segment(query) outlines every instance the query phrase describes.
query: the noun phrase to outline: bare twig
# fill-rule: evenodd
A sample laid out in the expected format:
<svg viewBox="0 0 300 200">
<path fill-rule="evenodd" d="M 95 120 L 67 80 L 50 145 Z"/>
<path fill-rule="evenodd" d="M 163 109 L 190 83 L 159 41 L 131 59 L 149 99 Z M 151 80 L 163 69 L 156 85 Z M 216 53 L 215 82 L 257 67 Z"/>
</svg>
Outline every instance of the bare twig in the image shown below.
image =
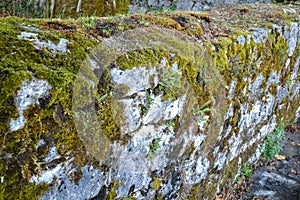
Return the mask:
<svg viewBox="0 0 300 200">
<path fill-rule="evenodd" d="M 52 18 L 53 17 L 53 13 L 55 4 L 55 0 L 51 0 L 50 11 L 50 18 Z"/>
<path fill-rule="evenodd" d="M 78 2 L 76 12 L 80 12 L 81 10 L 81 8 L 82 0 L 78 0 Z"/>
</svg>

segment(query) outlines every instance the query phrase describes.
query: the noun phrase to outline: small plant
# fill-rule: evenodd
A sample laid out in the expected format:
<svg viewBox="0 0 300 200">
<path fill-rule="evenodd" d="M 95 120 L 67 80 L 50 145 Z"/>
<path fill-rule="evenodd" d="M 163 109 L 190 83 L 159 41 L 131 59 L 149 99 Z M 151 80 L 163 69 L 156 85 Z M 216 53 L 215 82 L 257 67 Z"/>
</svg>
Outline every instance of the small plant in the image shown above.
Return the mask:
<svg viewBox="0 0 300 200">
<path fill-rule="evenodd" d="M 103 30 L 102 28 L 102 32 L 105 36 L 109 37 L 111 34 L 111 30 L 108 28 L 104 28 Z"/>
<path fill-rule="evenodd" d="M 275 154 L 279 153 L 282 149 L 279 145 L 281 140 L 282 140 L 285 135 L 284 127 L 283 123 L 280 123 L 275 129 L 272 133 L 267 136 L 263 144 L 260 148 L 261 151 L 265 157 L 269 160 L 275 156 Z"/>
<path fill-rule="evenodd" d="M 178 2 L 177 1 L 173 1 L 170 8 L 167 10 L 171 11 L 175 11 L 177 8 L 177 4 Z"/>
<path fill-rule="evenodd" d="M 246 162 L 240 170 L 240 173 L 238 173 L 242 176 L 246 176 L 244 177 L 250 178 L 252 174 L 252 170 L 251 166 L 249 162 Z"/>
<path fill-rule="evenodd" d="M 140 22 L 142 25 L 146 25 L 146 26 L 150 24 L 151 23 L 147 20 L 142 19 Z"/>
<path fill-rule="evenodd" d="M 211 109 L 207 107 L 211 102 L 212 101 L 208 101 L 206 102 L 201 106 L 198 105 L 197 107 L 193 109 L 193 115 L 199 117 L 198 121 L 201 122 L 206 121 L 209 119 L 205 118 L 204 114 L 207 112 L 211 111 Z"/>
<path fill-rule="evenodd" d="M 80 18 L 82 21 L 82 26 L 86 28 L 95 28 L 97 26 L 97 22 L 95 17 L 80 17 Z"/>
<path fill-rule="evenodd" d="M 252 170 L 251 165 L 249 162 L 246 162 L 239 170 L 237 175 L 236 176 L 234 180 L 234 182 L 236 182 L 241 178 L 239 177 L 243 176 L 247 178 L 250 178 L 252 174 Z"/>
<path fill-rule="evenodd" d="M 151 97 L 150 92 L 146 91 L 146 99 L 147 101 L 145 107 L 143 104 L 141 109 L 140 112 L 142 116 L 143 116 L 147 114 L 150 109 L 150 108 L 153 103 L 154 99 Z"/>
<path fill-rule="evenodd" d="M 125 23 L 124 18 L 121 18 L 119 21 L 118 25 L 118 29 L 122 31 L 126 30 L 130 28 L 130 25 Z"/>
<path fill-rule="evenodd" d="M 167 126 L 173 129 L 175 128 L 175 123 L 173 121 L 169 121 L 167 124 Z"/>
<path fill-rule="evenodd" d="M 98 95 L 97 98 L 97 100 L 100 104 L 107 96 L 107 94 L 103 94 L 105 95 L 100 96 L 102 95 Z"/>
<path fill-rule="evenodd" d="M 63 11 L 59 14 L 58 19 L 64 19 L 65 11 L 65 9 L 63 9 Z"/>
<path fill-rule="evenodd" d="M 197 83 L 202 85 L 209 82 L 212 82 L 212 79 L 210 78 L 206 78 L 205 75 L 206 71 L 206 67 L 204 67 L 201 69 L 202 70 L 198 72 L 197 77 L 196 79 Z"/>
<path fill-rule="evenodd" d="M 180 88 L 180 83 L 181 75 L 179 74 L 180 70 L 176 70 L 172 72 L 171 72 L 169 68 L 164 68 L 162 72 L 162 74 L 159 80 L 159 90 L 164 91 L 172 100 L 173 98 L 172 91 L 175 91 Z"/>
<path fill-rule="evenodd" d="M 148 91 L 146 91 L 146 95 L 147 101 L 146 109 L 148 112 L 150 108 L 153 103 L 154 99 L 153 99 Z"/>
<path fill-rule="evenodd" d="M 161 138 L 157 138 L 153 140 L 149 145 L 149 154 L 154 154 L 156 151 L 157 153 L 157 151 L 160 147 L 159 142 L 160 144 Z"/>
</svg>

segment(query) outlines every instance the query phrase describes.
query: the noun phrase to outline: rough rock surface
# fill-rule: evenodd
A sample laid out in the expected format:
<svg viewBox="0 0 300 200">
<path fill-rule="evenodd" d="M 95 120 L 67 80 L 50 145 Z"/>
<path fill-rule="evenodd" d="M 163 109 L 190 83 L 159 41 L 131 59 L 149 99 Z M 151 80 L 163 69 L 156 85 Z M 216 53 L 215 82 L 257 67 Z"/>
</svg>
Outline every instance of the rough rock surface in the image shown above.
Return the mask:
<svg viewBox="0 0 300 200">
<path fill-rule="evenodd" d="M 10 15 L 22 17 L 46 17 L 61 18 L 89 16 L 105 16 L 117 14 L 138 13 L 144 13 L 156 11 L 173 10 L 182 10 L 205 11 L 217 6 L 233 4 L 256 3 L 271 3 L 271 0 L 179 0 L 181 1 L 175 0 L 91 0 L 81 1 L 75 0 L 63 1 L 59 0 L 51 1 L 41 0 L 31 1 L 21 0 L 16 2 L 8 1 L 0 2 L 0 8 L 1 6 L 0 14 L 3 16 L 10 16 Z"/>
<path fill-rule="evenodd" d="M 173 0 L 132 0 L 129 6 L 129 13 L 145 13 L 153 11 L 174 10 L 184 10 L 201 11 L 205 11 L 218 6 L 230 4 L 234 4 L 255 3 L 271 3 L 271 0 L 193 0 L 195 1 L 187 0 L 179 0 L 181 1 Z"/>
<path fill-rule="evenodd" d="M 50 199 L 116 199 L 120 198 L 143 199 L 212 199 L 228 179 L 234 178 L 240 166 L 247 162 L 255 162 L 261 154 L 257 147 L 280 122 L 290 123 L 299 118 L 299 88 L 300 43 L 299 8 L 295 6 L 262 5 L 223 6 L 204 14 L 189 12 L 159 13 L 148 15 L 134 15 L 82 20 L 29 20 L 14 18 L 0 18 L 1 63 L 0 100 L 0 140 L 2 144 L 0 164 L 1 187 L 0 194 L 2 199 L 31 199 L 35 198 Z M 23 126 L 10 126 L 13 120 L 23 115 L 26 120 Z M 25 99 L 24 110 L 18 99 Z M 37 83 L 38 89 L 29 89 Z M 29 93 L 24 95 L 25 87 Z"/>
</svg>

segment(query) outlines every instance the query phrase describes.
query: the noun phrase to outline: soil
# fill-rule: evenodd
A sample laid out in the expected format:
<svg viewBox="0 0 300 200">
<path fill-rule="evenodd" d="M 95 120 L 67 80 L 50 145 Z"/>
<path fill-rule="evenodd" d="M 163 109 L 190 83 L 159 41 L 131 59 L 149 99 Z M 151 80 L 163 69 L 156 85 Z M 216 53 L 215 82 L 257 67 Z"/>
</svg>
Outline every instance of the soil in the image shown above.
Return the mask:
<svg viewBox="0 0 300 200">
<path fill-rule="evenodd" d="M 252 165 L 252 174 L 251 178 L 242 177 L 234 184 L 229 183 L 224 187 L 222 192 L 216 196 L 216 200 L 286 200 L 284 199 L 293 200 L 300 200 L 300 128 L 300 123 L 296 124 L 292 124 L 286 131 L 286 134 L 280 145 L 283 149 L 274 158 L 268 161 L 263 157 L 260 158 L 258 162 Z"/>
</svg>

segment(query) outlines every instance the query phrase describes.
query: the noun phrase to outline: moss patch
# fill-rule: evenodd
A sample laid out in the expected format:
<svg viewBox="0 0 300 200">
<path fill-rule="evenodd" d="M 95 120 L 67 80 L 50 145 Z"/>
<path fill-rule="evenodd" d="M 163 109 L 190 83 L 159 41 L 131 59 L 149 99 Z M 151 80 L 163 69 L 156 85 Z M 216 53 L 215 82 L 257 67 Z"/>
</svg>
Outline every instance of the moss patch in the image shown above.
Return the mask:
<svg viewBox="0 0 300 200">
<path fill-rule="evenodd" d="M 6 76 L 1 76 L 0 87 L 1 87 L 0 94 L 2 96 L 0 104 L 1 119 L 0 124 L 1 136 L 0 141 L 4 144 L 1 149 L 2 155 L 6 159 L 1 159 L 0 164 L 0 174 L 4 177 L 4 181 L 1 185 L 1 198 L 6 199 L 31 199 L 40 195 L 45 191 L 46 185 L 37 185 L 28 182 L 32 175 L 38 171 L 36 163 L 38 159 L 47 156 L 50 143 L 54 143 L 57 147 L 60 155 L 64 155 L 68 152 L 72 152 L 73 156 L 78 158 L 85 151 L 80 151 L 83 147 L 75 130 L 72 120 L 72 92 L 72 84 L 80 67 L 81 63 L 86 57 L 88 50 L 96 45 L 96 42 L 87 38 L 83 35 L 79 33 L 70 33 L 64 34 L 54 31 L 49 33 L 45 32 L 41 33 L 41 40 L 45 41 L 49 40 L 56 43 L 55 39 L 61 38 L 65 38 L 69 40 L 68 48 L 70 52 L 68 56 L 57 53 L 53 54 L 49 49 L 44 48 L 36 49 L 30 41 L 16 38 L 23 31 L 30 31 L 20 26 L 28 24 L 39 27 L 41 22 L 12 18 L 0 19 L 1 23 L 0 27 L 1 37 L 1 56 L 0 73 Z M 24 79 L 30 80 L 34 76 L 38 78 L 47 80 L 52 87 L 50 95 L 47 99 L 40 99 L 40 106 L 31 106 L 24 114 L 29 121 L 23 129 L 14 132 L 10 132 L 9 127 L 10 119 L 18 117 L 18 112 L 13 104 L 15 94 Z M 37 148 L 37 142 L 43 138 L 49 145 Z M 83 160 L 78 160 L 77 163 L 83 163 Z"/>
</svg>

